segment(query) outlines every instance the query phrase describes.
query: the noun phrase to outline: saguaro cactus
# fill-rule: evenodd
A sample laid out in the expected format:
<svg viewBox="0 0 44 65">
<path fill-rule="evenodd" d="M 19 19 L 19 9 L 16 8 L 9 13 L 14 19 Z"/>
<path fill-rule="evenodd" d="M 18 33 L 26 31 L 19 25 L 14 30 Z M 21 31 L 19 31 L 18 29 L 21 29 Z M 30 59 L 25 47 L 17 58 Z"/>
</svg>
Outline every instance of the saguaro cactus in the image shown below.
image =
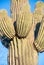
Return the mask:
<svg viewBox="0 0 44 65">
<path fill-rule="evenodd" d="M 44 6 L 44 3 L 41 2 L 37 3 L 36 9 L 35 9 L 34 13 L 31 12 L 30 7 L 28 3 L 28 0 L 11 0 L 11 18 L 8 16 L 6 11 L 5 10 L 1 10 L 0 13 L 0 38 L 3 44 L 6 48 L 8 48 L 9 51 L 8 56 L 8 64 L 11 65 L 37 65 L 38 63 L 38 52 L 40 52 L 44 51 L 44 19 L 42 10 L 44 8 L 43 4 Z M 36 25 L 35 24 L 39 23 L 37 22 L 41 22 L 40 29 L 39 27 L 38 35 L 36 39 L 34 39 L 34 32 L 35 30 L 34 29 Z M 40 11 L 39 13 L 39 9 L 40 7 Z M 36 18 L 37 20 L 38 21 L 35 20 Z M 42 8 L 41 7 L 42 4 Z"/>
</svg>

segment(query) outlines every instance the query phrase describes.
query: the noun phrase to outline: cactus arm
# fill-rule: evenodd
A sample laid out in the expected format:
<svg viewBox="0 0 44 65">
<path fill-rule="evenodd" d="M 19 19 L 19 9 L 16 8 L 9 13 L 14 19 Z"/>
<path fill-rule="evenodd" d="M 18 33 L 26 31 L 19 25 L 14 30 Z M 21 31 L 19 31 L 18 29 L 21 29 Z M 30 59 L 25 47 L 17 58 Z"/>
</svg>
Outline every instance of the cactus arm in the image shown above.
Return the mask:
<svg viewBox="0 0 44 65">
<path fill-rule="evenodd" d="M 15 32 L 13 24 L 11 18 L 8 16 L 2 11 L 0 11 L 0 32 L 1 30 L 4 36 L 5 34 L 8 38 L 12 38 L 15 34 Z"/>
<path fill-rule="evenodd" d="M 41 22 L 42 18 L 44 15 L 44 3 L 39 1 L 39 2 L 36 3 L 35 8 L 33 15 L 33 16 L 35 20 L 35 25 L 40 22 Z"/>
<path fill-rule="evenodd" d="M 34 42 L 35 45 L 39 52 L 40 52 L 44 51 L 44 18 L 43 16 L 42 20 L 39 30 L 38 35 Z"/>
<path fill-rule="evenodd" d="M 9 43 L 9 39 L 10 41 L 15 35 L 15 31 L 13 23 L 11 18 L 8 16 L 6 11 L 4 10 L 0 10 L 0 37 L 2 44 L 6 47 L 8 47 Z M 5 37 L 4 38 L 4 36 L 5 36 Z M 8 39 L 7 40 L 7 38 L 8 38 Z M 7 45 L 7 43 L 8 43 L 8 44 Z"/>
<path fill-rule="evenodd" d="M 16 31 L 18 36 L 21 37 L 26 37 L 30 30 L 32 25 L 32 13 L 30 11 L 29 6 L 26 2 L 25 6 L 24 4 L 23 7 L 22 7 L 20 12 L 17 17 L 16 26 Z"/>
</svg>

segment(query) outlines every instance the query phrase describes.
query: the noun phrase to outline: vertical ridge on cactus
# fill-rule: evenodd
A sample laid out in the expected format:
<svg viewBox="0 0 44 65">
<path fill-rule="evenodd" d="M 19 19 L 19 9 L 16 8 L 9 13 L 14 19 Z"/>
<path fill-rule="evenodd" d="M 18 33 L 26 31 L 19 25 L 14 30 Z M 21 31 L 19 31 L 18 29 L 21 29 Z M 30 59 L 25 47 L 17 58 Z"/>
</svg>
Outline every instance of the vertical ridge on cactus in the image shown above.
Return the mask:
<svg viewBox="0 0 44 65">
<path fill-rule="evenodd" d="M 30 51 L 34 49 L 32 45 L 32 44 L 27 43 L 27 39 L 25 39 L 21 38 L 23 39 L 15 38 L 15 36 L 13 42 L 12 40 L 9 48 L 9 65 L 13 65 L 11 64 L 16 65 L 29 65 L 30 64 L 31 65 L 32 63 L 36 65 L 38 63 L 34 63 L 36 62 L 32 60 L 35 58 L 37 62 L 36 56 L 37 57 L 38 56 L 34 54 L 35 56 L 36 57 L 33 57 L 32 52 L 36 53 L 37 54 L 36 50 L 32 51 Z M 16 42 L 16 40 L 17 40 L 17 41 Z M 14 59 L 13 60 L 13 58 L 14 58 Z M 13 61 L 14 61 L 14 62 L 13 63 Z"/>
<path fill-rule="evenodd" d="M 16 14 L 17 10 L 17 0 L 11 0 L 10 3 L 11 1 L 10 6 L 11 4 L 10 8 L 11 14 L 12 22 L 15 22 L 16 20 L 16 16 L 17 12 Z"/>
<path fill-rule="evenodd" d="M 26 37 L 28 34 L 31 28 L 32 24 L 32 14 L 29 8 L 29 5 L 27 3 L 25 4 L 24 5 L 21 9 L 21 10 L 17 16 L 16 27 L 16 31 L 18 36 L 21 37 Z M 27 25 L 28 25 L 28 26 L 27 27 Z"/>
<path fill-rule="evenodd" d="M 11 18 L 7 16 L 7 14 L 4 15 L 5 12 L 3 11 L 1 12 L 0 13 L 0 28 L 4 34 L 5 35 L 9 38 L 12 38 L 15 34 L 14 28 Z"/>
<path fill-rule="evenodd" d="M 35 20 L 36 25 L 37 23 L 41 22 L 42 18 L 44 15 L 44 3 L 39 1 L 39 2 L 36 3 L 35 8 L 33 15 L 33 16 Z"/>
<path fill-rule="evenodd" d="M 8 56 L 8 64 L 11 65 L 37 65 L 38 63 L 38 50 L 40 52 L 44 51 L 44 19 L 43 15 L 44 15 L 43 11 L 44 7 L 44 3 L 40 2 L 37 3 L 33 14 L 30 9 L 30 5 L 28 4 L 28 0 L 11 0 L 11 7 L 10 5 L 11 9 L 11 16 L 10 17 L 8 16 L 6 11 L 5 10 L 1 10 L 0 13 L 0 38 L 2 42 L 3 45 L 7 48 L 8 48 L 9 51 Z M 35 24 L 39 23 L 37 22 L 41 22 L 41 23 L 38 34 L 37 38 L 34 40 L 34 32 L 35 30 L 33 29 L 37 26 Z M 43 16 L 43 20 L 42 18 Z M 15 26 L 14 24 L 15 22 Z"/>
<path fill-rule="evenodd" d="M 43 16 L 40 27 L 37 38 L 35 41 L 35 44 L 38 50 L 40 51 L 44 51 L 44 18 Z"/>
</svg>

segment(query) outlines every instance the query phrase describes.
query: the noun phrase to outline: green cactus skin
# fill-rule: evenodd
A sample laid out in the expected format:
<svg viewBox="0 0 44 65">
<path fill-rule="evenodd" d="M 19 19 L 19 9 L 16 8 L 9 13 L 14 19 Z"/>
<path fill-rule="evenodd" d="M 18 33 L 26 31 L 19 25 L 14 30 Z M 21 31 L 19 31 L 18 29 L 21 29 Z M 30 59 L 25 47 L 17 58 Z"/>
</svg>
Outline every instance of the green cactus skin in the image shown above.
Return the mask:
<svg viewBox="0 0 44 65">
<path fill-rule="evenodd" d="M 36 46 L 39 51 L 44 51 L 44 16 L 43 19 L 42 19 L 40 27 L 37 38 L 36 37 L 35 44 Z"/>
</svg>

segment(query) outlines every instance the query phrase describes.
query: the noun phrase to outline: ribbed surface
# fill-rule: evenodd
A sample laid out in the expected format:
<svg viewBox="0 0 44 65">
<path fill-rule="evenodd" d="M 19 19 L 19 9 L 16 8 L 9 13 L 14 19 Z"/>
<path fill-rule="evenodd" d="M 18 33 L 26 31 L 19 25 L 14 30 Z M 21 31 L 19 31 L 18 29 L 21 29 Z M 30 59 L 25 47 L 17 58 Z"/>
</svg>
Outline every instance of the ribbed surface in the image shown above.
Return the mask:
<svg viewBox="0 0 44 65">
<path fill-rule="evenodd" d="M 34 65 L 32 64 L 37 65 L 37 60 L 38 58 L 37 51 L 34 49 L 33 44 L 31 44 L 27 43 L 27 39 L 21 39 L 15 38 L 13 39 L 15 40 L 11 41 L 9 49 L 9 58 L 8 56 L 9 65 Z"/>
<path fill-rule="evenodd" d="M 17 7 L 17 0 L 11 0 L 10 6 L 11 4 L 10 8 L 11 6 L 10 10 L 11 8 L 11 14 L 12 22 L 15 22 L 16 21 L 16 17 Z"/>
<path fill-rule="evenodd" d="M 33 31 L 34 25 L 32 25 L 33 23 L 32 22 L 32 13 L 30 11 L 30 7 L 28 3 L 27 4 L 27 0 L 11 0 L 11 18 L 9 18 L 6 11 L 4 10 L 0 11 L 0 36 L 2 40 L 2 41 L 5 45 L 6 42 L 6 44 L 10 43 L 9 46 L 9 51 L 8 64 L 11 65 L 37 65 L 38 63 L 37 59 L 38 61 L 38 54 L 37 49 L 40 51 L 44 51 L 44 20 L 42 20 L 42 21 L 38 35 L 37 39 L 36 39 L 34 44 L 33 45 L 34 37 L 34 29 Z M 36 19 L 35 22 L 40 22 L 42 18 L 43 14 L 43 10 L 44 8 L 43 3 L 37 3 L 36 6 L 34 13 L 34 16 L 33 17 Z M 15 36 L 15 32 L 13 24 L 13 22 L 15 22 L 16 20 L 16 32 L 19 37 Z M 4 36 L 8 38 L 9 39 L 10 39 L 8 43 L 7 41 L 9 40 L 5 41 L 6 40 L 3 41 L 4 38 L 1 37 Z M 20 37 L 27 37 L 25 38 L 18 38 Z M 11 19 L 12 17 L 12 21 Z M 35 47 L 34 45 L 35 43 Z"/>
<path fill-rule="evenodd" d="M 40 1 L 39 0 L 36 4 L 35 8 L 39 8 L 37 7 L 42 8 L 43 7 L 44 9 L 44 3 Z M 41 5 L 42 5 L 42 6 L 41 7 Z"/>
<path fill-rule="evenodd" d="M 44 3 L 42 2 L 37 2 L 35 8 L 33 18 L 34 16 L 35 22 L 36 23 L 41 22 L 42 18 L 44 14 Z"/>
<path fill-rule="evenodd" d="M 40 27 L 37 38 L 35 41 L 35 44 L 37 48 L 40 52 L 43 51 L 44 51 L 44 19 L 43 17 Z"/>
<path fill-rule="evenodd" d="M 28 1 L 26 0 L 11 0 L 11 17 L 13 22 L 15 22 L 17 17 L 17 13 L 18 15 L 21 10 L 22 12 L 22 7 L 25 7 L 22 5 L 27 4 Z M 30 5 L 28 3 L 28 11 L 30 11 Z M 25 8 L 24 8 L 25 10 L 27 9 Z"/>
<path fill-rule="evenodd" d="M 5 14 L 3 10 L 1 11 L 0 12 L 0 32 L 4 33 L 2 34 L 5 35 L 9 38 L 11 39 L 12 38 L 15 36 L 15 32 L 13 24 L 11 18 L 6 15 L 8 14 Z M 0 35 L 1 35 L 1 34 L 0 33 Z"/>
<path fill-rule="evenodd" d="M 6 15 L 5 14 L 7 15 L 7 11 L 3 10 L 0 10 L 0 39 L 3 35 L 3 33 L 1 27 L 1 21 L 2 15 Z"/>
<path fill-rule="evenodd" d="M 29 5 L 27 4 L 23 4 L 25 5 L 21 8 L 21 12 L 17 15 L 16 27 L 17 35 L 20 37 L 26 37 L 30 30 L 32 26 L 32 14 L 29 10 Z"/>
</svg>

